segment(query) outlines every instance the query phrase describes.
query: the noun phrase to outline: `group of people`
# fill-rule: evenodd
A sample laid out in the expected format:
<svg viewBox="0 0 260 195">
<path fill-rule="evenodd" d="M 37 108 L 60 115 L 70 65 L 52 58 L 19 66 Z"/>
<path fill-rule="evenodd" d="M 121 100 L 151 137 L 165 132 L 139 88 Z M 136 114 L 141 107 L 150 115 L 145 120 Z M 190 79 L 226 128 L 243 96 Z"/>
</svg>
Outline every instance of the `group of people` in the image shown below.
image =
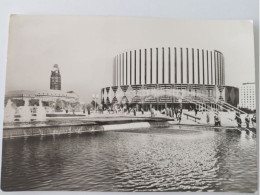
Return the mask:
<svg viewBox="0 0 260 195">
<path fill-rule="evenodd" d="M 112 106 L 114 107 L 110 107 L 107 109 L 106 110 L 109 114 L 122 113 L 126 113 L 128 114 L 133 113 L 134 117 L 135 115 L 136 117 L 137 109 L 136 107 L 129 107 L 123 106 L 125 107 L 116 106 Z M 140 110 L 143 116 L 144 112 L 143 108 L 142 107 Z"/>
<path fill-rule="evenodd" d="M 164 114 L 169 117 L 174 118 L 174 114 L 176 116 L 177 122 L 178 120 L 180 124 L 180 122 L 182 117 L 182 109 L 181 107 L 177 108 L 178 107 L 173 108 L 169 108 L 167 107 L 160 112 L 163 114 Z"/>
<path fill-rule="evenodd" d="M 235 119 L 236 121 L 237 119 L 238 127 L 241 127 L 241 123 L 242 123 L 240 116 L 240 115 L 237 111 Z M 249 128 L 250 121 L 250 117 L 247 113 L 247 116 L 245 118 L 246 128 Z M 256 115 L 254 114 L 252 118 L 251 117 L 252 126 L 255 127 L 256 123 Z"/>
<path fill-rule="evenodd" d="M 255 113 L 251 119 L 250 118 L 249 114 L 247 114 L 247 116 L 245 118 L 246 128 L 249 128 L 250 122 L 250 121 L 252 122 L 252 126 L 255 127 L 256 125 L 256 117 Z M 221 126 L 221 121 L 220 117 L 218 113 L 216 113 L 214 117 L 215 125 L 216 126 Z M 235 119 L 237 122 L 238 127 L 241 127 L 242 121 L 241 117 L 239 112 L 236 112 Z"/>
</svg>

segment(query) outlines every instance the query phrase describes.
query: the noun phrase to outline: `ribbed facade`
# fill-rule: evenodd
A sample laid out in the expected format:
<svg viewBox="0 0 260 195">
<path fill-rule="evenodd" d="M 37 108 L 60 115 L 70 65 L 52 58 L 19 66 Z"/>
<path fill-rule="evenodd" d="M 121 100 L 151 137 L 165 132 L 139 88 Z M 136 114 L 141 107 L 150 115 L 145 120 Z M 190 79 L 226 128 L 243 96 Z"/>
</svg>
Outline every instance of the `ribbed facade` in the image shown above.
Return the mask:
<svg viewBox="0 0 260 195">
<path fill-rule="evenodd" d="M 167 106 L 179 106 L 180 102 L 184 108 L 189 108 L 192 102 L 200 101 L 204 102 L 204 98 L 213 99 L 217 101 L 224 101 L 237 107 L 238 99 L 233 93 L 238 91 L 238 89 L 230 86 L 226 86 L 225 81 L 225 71 L 224 56 L 220 51 L 194 48 L 174 47 L 158 47 L 152 48 L 138 49 L 125 51 L 115 56 L 113 67 L 113 86 L 108 86 L 101 89 L 101 100 L 103 105 L 124 104 L 134 104 L 138 105 L 146 110 L 153 106 L 159 110 Z"/>
<path fill-rule="evenodd" d="M 163 47 L 157 48 L 138 49 L 134 50 L 126 51 L 117 55 L 114 61 L 114 77 L 113 86 L 131 85 L 158 84 L 190 84 L 213 85 L 225 85 L 225 72 L 224 57 L 222 53 L 216 50 L 211 50 L 191 48 Z"/>
</svg>

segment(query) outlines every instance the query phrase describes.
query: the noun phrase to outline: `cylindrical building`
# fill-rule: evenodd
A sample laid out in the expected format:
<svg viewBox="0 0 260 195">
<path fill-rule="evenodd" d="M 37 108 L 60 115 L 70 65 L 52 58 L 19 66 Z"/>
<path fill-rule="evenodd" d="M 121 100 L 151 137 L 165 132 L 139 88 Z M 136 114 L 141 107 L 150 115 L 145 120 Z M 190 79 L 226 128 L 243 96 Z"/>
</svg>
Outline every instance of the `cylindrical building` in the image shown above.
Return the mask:
<svg viewBox="0 0 260 195">
<path fill-rule="evenodd" d="M 117 55 L 114 61 L 114 79 L 113 86 L 132 85 L 159 84 L 191 84 L 214 85 L 225 85 L 224 72 L 224 57 L 222 53 L 216 50 L 209 50 L 190 48 L 163 47 L 159 48 L 155 48 L 131 50 Z"/>
<path fill-rule="evenodd" d="M 108 105 L 116 103 L 126 104 L 141 104 L 147 110 L 147 104 L 154 105 L 158 110 L 168 105 L 173 106 L 181 103 L 184 107 L 190 106 L 185 96 L 196 98 L 203 94 L 209 97 L 218 99 L 222 101 L 225 100 L 225 71 L 224 56 L 220 51 L 214 50 L 192 48 L 172 47 L 159 47 L 155 48 L 138 49 L 126 51 L 115 56 L 113 68 L 114 68 L 113 85 L 112 87 L 103 88 L 101 92 L 102 102 L 104 105 Z M 234 98 L 229 98 L 229 103 L 235 105 L 239 102 L 234 101 Z M 235 91 L 239 89 L 234 88 Z"/>
</svg>

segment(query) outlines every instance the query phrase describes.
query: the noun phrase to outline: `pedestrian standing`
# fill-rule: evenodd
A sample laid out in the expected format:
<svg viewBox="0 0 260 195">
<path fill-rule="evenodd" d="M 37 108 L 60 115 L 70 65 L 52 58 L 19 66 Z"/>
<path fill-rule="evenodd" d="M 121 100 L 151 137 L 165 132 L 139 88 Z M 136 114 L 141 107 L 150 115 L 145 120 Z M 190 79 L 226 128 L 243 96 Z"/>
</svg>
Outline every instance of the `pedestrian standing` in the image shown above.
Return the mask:
<svg viewBox="0 0 260 195">
<path fill-rule="evenodd" d="M 136 115 L 136 108 L 133 109 L 134 115 L 135 117 Z"/>
<path fill-rule="evenodd" d="M 219 115 L 216 113 L 214 117 L 215 125 L 216 126 L 221 126 L 221 123 Z"/>
<path fill-rule="evenodd" d="M 169 112 L 168 113 L 168 108 L 166 106 L 165 111 L 166 116 L 168 116 Z"/>
<path fill-rule="evenodd" d="M 241 127 L 242 119 L 241 121 L 240 113 L 238 112 L 236 112 L 236 115 L 235 120 L 237 121 L 238 127 Z"/>
<path fill-rule="evenodd" d="M 206 121 L 208 125 L 210 121 L 210 119 L 209 112 L 207 112 L 206 117 Z"/>
<path fill-rule="evenodd" d="M 180 124 L 181 120 L 181 111 L 179 109 L 178 114 L 177 120 L 179 121 L 179 125 Z"/>
<path fill-rule="evenodd" d="M 153 108 L 151 108 L 151 117 L 155 117 L 155 109 Z"/>
<path fill-rule="evenodd" d="M 169 117 L 172 117 L 172 110 L 173 109 L 169 108 Z"/>
<path fill-rule="evenodd" d="M 178 114 L 178 110 L 177 107 L 175 107 L 175 111 L 176 119 L 178 119 L 178 115 L 177 117 Z"/>
<path fill-rule="evenodd" d="M 251 119 L 252 123 L 252 125 L 255 129 L 256 121 L 256 117 L 255 113 Z"/>
<path fill-rule="evenodd" d="M 144 111 L 142 107 L 141 110 L 142 115 L 144 115 Z"/>
<path fill-rule="evenodd" d="M 245 119 L 247 129 L 248 128 L 249 128 L 250 119 L 248 114 Z"/>
</svg>

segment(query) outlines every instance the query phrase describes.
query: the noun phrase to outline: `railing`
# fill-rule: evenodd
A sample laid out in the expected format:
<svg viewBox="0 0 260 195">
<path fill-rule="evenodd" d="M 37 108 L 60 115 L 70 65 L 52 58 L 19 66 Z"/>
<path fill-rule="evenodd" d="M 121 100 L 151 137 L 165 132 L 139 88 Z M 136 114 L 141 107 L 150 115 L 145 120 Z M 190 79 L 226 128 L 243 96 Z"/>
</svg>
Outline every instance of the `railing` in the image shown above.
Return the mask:
<svg viewBox="0 0 260 195">
<path fill-rule="evenodd" d="M 202 95 L 203 96 L 199 96 L 199 100 L 201 97 L 201 99 L 205 99 L 211 104 L 222 106 L 222 109 L 229 112 L 232 111 L 240 112 L 241 113 L 246 114 L 245 112 L 225 102 L 221 103 L 220 102 L 216 102 L 216 101 L 212 99 L 214 98 L 207 98 Z M 219 111 L 218 110 L 207 105 L 208 104 L 204 102 L 206 101 L 199 101 L 198 99 L 196 100 L 185 97 L 184 98 L 185 100 L 196 105 L 199 105 L 200 107 L 200 104 L 204 106 L 204 104 L 207 111 L 213 110 L 215 113 Z M 241 128 L 243 123 L 241 117 L 239 116 L 236 117 L 240 118 L 241 122 Z M 234 126 L 233 127 L 235 128 L 241 132 L 241 131 L 238 127 Z M 246 127 L 242 127 L 245 129 L 249 131 L 251 130 Z M 225 106 L 229 108 L 226 108 L 222 105 L 227 105 Z M 253 131 L 252 133 L 255 135 L 255 134 Z M 233 121 L 233 120 L 229 118 L 229 119 Z M 232 110 L 229 109 L 231 108 Z"/>
<path fill-rule="evenodd" d="M 189 116 L 190 117 L 195 119 L 195 123 L 197 118 L 197 120 L 202 120 L 200 119 L 202 118 L 194 116 L 186 113 L 182 113 L 187 116 L 187 120 Z"/>
</svg>

